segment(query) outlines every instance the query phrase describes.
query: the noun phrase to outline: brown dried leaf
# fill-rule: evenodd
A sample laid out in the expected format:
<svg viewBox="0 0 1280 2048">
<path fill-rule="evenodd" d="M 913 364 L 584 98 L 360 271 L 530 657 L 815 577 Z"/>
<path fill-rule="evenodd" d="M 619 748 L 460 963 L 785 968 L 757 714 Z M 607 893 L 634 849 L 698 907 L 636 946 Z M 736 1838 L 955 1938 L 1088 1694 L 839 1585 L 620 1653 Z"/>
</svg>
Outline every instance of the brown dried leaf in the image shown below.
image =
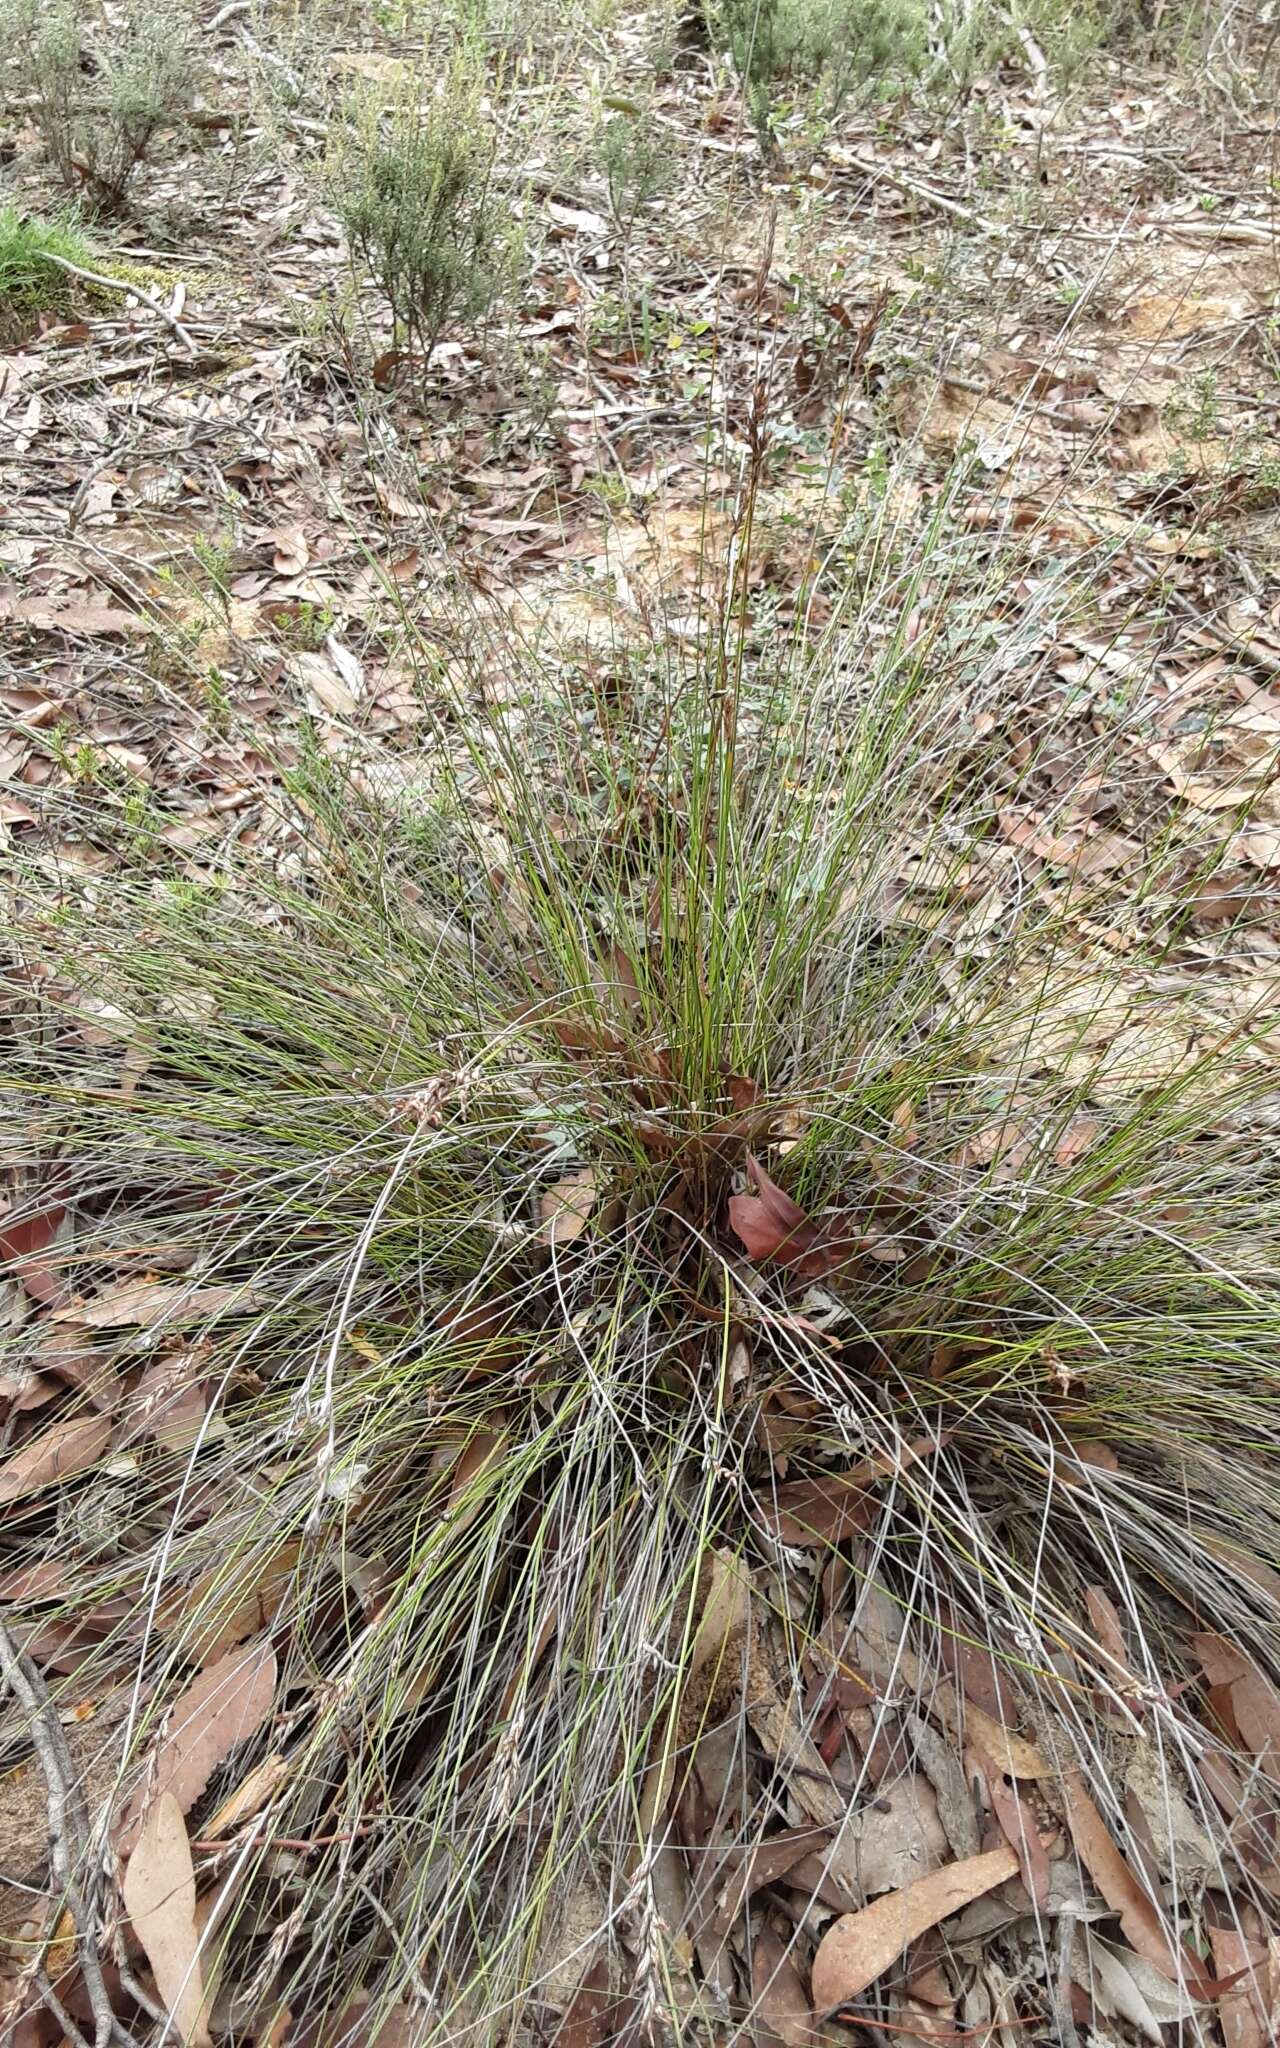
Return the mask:
<svg viewBox="0 0 1280 2048">
<path fill-rule="evenodd" d="M 304 651 L 293 655 L 293 665 L 306 694 L 310 709 L 324 711 L 340 717 L 351 717 L 358 709 L 360 698 L 358 692 L 352 688 L 350 676 L 326 652 Z"/>
<path fill-rule="evenodd" d="M 762 1516 L 781 1541 L 794 1548 L 839 1542 L 850 1533 L 867 1528 L 878 1510 L 870 1489 L 939 1450 L 944 1439 L 935 1433 L 920 1437 L 894 1451 L 882 1451 L 844 1471 L 795 1480 L 778 1487 L 772 1500 L 762 1506 Z"/>
<path fill-rule="evenodd" d="M 1085 1601 L 1095 1636 L 1111 1668 L 1109 1674 L 1113 1682 L 1118 1678 L 1132 1680 L 1133 1676 L 1127 1661 L 1127 1650 L 1120 1618 L 1110 1597 L 1101 1586 L 1092 1585 L 1085 1588 Z"/>
<path fill-rule="evenodd" d="M 108 1418 L 97 1414 L 65 1418 L 28 1441 L 0 1467 L 0 1503 L 14 1502 L 90 1467 L 103 1454 L 112 1436 L 112 1424 Z"/>
<path fill-rule="evenodd" d="M 141 1375 L 131 1402 L 129 1435 L 148 1433 L 168 1449 L 188 1447 L 198 1434 L 206 1412 L 205 1397 L 196 1379 L 206 1363 L 204 1351 L 195 1345 L 180 1352 L 154 1360 Z"/>
<path fill-rule="evenodd" d="M 1111 1837 L 1077 1770 L 1068 1770 L 1062 1779 L 1068 1825 L 1078 1854 L 1110 1907 L 1118 1914 L 1123 1931 L 1134 1950 L 1171 1978 L 1177 1978 L 1181 1970 L 1157 1907 L 1135 1875 Z M 1192 1986 L 1203 1978 L 1198 1962 L 1183 1950 L 1180 1966 Z"/>
<path fill-rule="evenodd" d="M 888 1969 L 914 1939 L 1019 1871 L 1017 1852 L 1007 1845 L 941 1868 L 901 1890 L 886 1894 L 859 1912 L 839 1918 L 822 1939 L 814 1961 L 812 1976 L 813 2005 L 819 2015 L 827 2015 L 854 1999 Z"/>
<path fill-rule="evenodd" d="M 702 1607 L 691 1647 L 689 1666 L 690 1679 L 711 1663 L 717 1672 L 729 1644 L 735 1637 L 742 1643 L 748 1639 L 751 1622 L 751 1579 L 749 1566 L 725 1552 L 713 1549 L 708 1559 L 704 1578 Z"/>
<path fill-rule="evenodd" d="M 0 1260 L 12 1261 L 16 1276 L 35 1299 L 46 1303 L 54 1298 L 61 1280 L 58 1262 L 50 1262 L 39 1256 L 56 1243 L 66 1211 L 62 1204 L 55 1204 L 39 1213 L 18 1217 L 8 1213 L 0 1217 Z"/>
<path fill-rule="evenodd" d="M 815 2020 L 802 1980 L 788 1947 L 766 1922 L 759 1929 L 753 1942 L 752 1965 L 753 2012 L 769 2035 L 782 2042 L 785 2048 L 810 2048 L 815 2038 Z"/>
<path fill-rule="evenodd" d="M 972 1703 L 965 1703 L 963 1719 L 966 1736 L 983 1750 L 1001 1772 L 1013 1777 L 1033 1780 L 1046 1779 L 1056 1775 L 1054 1767 L 1032 1743 L 1012 1732 Z"/>
<path fill-rule="evenodd" d="M 197 1317 L 219 1316 L 224 1309 L 255 1309 L 262 1304 L 262 1291 L 248 1286 L 189 1286 L 180 1280 L 121 1280 L 83 1303 L 71 1303 L 53 1312 L 52 1323 L 77 1323 L 86 1329 L 149 1329 L 167 1319 L 188 1323 Z"/>
<path fill-rule="evenodd" d="M 201 1828 L 201 1841 L 213 1841 L 260 1812 L 289 1773 L 290 1765 L 285 1754 L 273 1752 L 258 1763 Z"/>
<path fill-rule="evenodd" d="M 108 1329 L 134 1326 L 150 1328 L 165 1320 L 188 1322 L 211 1317 L 233 1308 L 246 1311 L 260 1306 L 265 1298 L 261 1291 L 239 1283 L 194 1288 L 187 1283 L 126 1280 L 104 1290 L 82 1305 L 70 1304 L 53 1312 L 53 1322 L 72 1321 L 88 1329 Z"/>
<path fill-rule="evenodd" d="M 195 1882 L 190 1846 L 182 1811 L 176 1798 L 166 1790 L 153 1801 L 127 1864 L 122 1885 L 123 1898 L 136 1934 L 148 1958 L 160 1997 L 181 2041 L 191 2048 L 208 2048 L 210 2037 L 201 2015 L 205 1999 L 195 1916 Z"/>
<path fill-rule="evenodd" d="M 829 1858 L 831 1871 L 858 1902 L 882 1893 L 900 1890 L 948 1864 L 949 1841 L 939 1817 L 937 1799 L 929 1780 L 920 1772 L 908 1772 L 858 1809 L 838 1833 Z"/>
<path fill-rule="evenodd" d="M 576 1240 L 586 1228 L 597 1199 L 597 1178 L 594 1168 L 587 1166 L 557 1182 L 540 1197 L 539 1208 L 541 1225 L 535 1241 L 558 1249 Z"/>
<path fill-rule="evenodd" d="M 310 548 L 305 534 L 300 526 L 279 529 L 266 537 L 273 547 L 273 564 L 278 573 L 285 576 L 293 576 L 301 573 L 310 559 Z"/>
<path fill-rule="evenodd" d="M 255 1561 L 255 1572 L 246 1585 L 243 1572 L 230 1581 L 225 1566 L 215 1565 L 161 1604 L 156 1623 L 166 1639 L 182 1639 L 185 1652 L 205 1666 L 248 1637 L 258 1635 L 273 1622 L 291 1583 L 300 1553 L 301 1545 L 292 1541 Z M 199 1627 L 188 1627 L 193 1617 L 198 1617 Z"/>
<path fill-rule="evenodd" d="M 993 1812 L 1007 1841 L 1018 1855 L 1023 1884 L 1037 1913 L 1045 1910 L 1049 1899 L 1050 1875 L 1048 1857 L 1031 1810 L 981 1748 L 975 1744 L 972 1753 L 977 1759 L 986 1782 Z"/>
<path fill-rule="evenodd" d="M 553 2048 L 606 2048 L 613 2036 L 611 2018 L 616 2002 L 611 1995 L 607 1958 L 601 1956 L 592 1961 L 568 2004 L 552 2038 Z"/>
<path fill-rule="evenodd" d="M 772 1179 L 754 1157 L 748 1157 L 748 1170 L 758 1193 L 731 1196 L 728 1206 L 730 1224 L 752 1259 L 774 1259 L 783 1264 L 796 1264 L 815 1249 L 820 1240 L 820 1229 Z"/>
<path fill-rule="evenodd" d="M 476 1429 L 455 1461 L 450 1474 L 447 1510 L 453 1532 L 457 1535 L 467 1528 L 484 1507 L 485 1495 L 482 1482 L 486 1474 L 501 1455 L 509 1440 L 510 1432 L 503 1427 Z"/>
<path fill-rule="evenodd" d="M 726 1852 L 717 1869 L 715 1881 L 721 1889 L 714 1925 L 718 1939 L 723 1940 L 743 1907 L 756 1891 L 775 1883 L 811 1860 L 816 1867 L 815 1875 L 824 1872 L 833 1836 L 831 1828 L 811 1825 L 781 1830 L 778 1834 L 735 1846 Z M 705 1849 L 706 1843 L 699 1841 L 695 1846 Z"/>
<path fill-rule="evenodd" d="M 255 1733 L 270 1712 L 277 1680 L 276 1656 L 269 1643 L 255 1643 L 230 1654 L 207 1668 L 180 1696 L 166 1720 L 140 1787 L 132 1794 L 119 1815 L 114 1830 L 115 1848 L 127 1857 L 137 1843 L 152 1800 L 171 1792 L 183 1814 L 200 1797 L 212 1773 L 239 1743 Z"/>
<path fill-rule="evenodd" d="M 8 616 L 39 631 L 61 631 L 75 635 L 123 635 L 147 633 L 151 630 L 151 622 L 143 616 L 105 605 L 86 602 L 57 606 L 34 598 L 0 610 L 0 616 Z"/>
<path fill-rule="evenodd" d="M 1274 1972 L 1270 1969 L 1266 1944 L 1249 1940 L 1234 1927 L 1209 1929 L 1216 1975 L 1229 1987 L 1218 1990 L 1218 2014 L 1225 2048 L 1267 2048 L 1273 2037 L 1269 2023 Z"/>
<path fill-rule="evenodd" d="M 762 1517 L 781 1542 L 795 1549 L 837 1543 L 856 1531 L 868 1529 L 878 1512 L 876 1500 L 862 1484 L 852 1483 L 850 1474 L 833 1473 L 791 1481 L 779 1487 L 773 1499 L 761 1505 Z"/>
<path fill-rule="evenodd" d="M 1280 1692 L 1249 1658 L 1225 1637 L 1203 1632 L 1192 1639 L 1206 1676 L 1211 1681 L 1210 1692 L 1224 1726 L 1233 1723 L 1243 1745 L 1252 1753 L 1260 1770 L 1273 1786 L 1280 1786 Z"/>
</svg>

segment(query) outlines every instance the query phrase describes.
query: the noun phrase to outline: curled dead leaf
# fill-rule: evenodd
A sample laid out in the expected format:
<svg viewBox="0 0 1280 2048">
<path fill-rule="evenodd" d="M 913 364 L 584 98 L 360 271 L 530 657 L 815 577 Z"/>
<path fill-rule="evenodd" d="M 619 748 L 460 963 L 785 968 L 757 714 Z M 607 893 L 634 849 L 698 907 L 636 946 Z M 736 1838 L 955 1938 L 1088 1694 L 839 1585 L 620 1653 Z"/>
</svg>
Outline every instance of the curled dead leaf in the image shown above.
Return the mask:
<svg viewBox="0 0 1280 2048">
<path fill-rule="evenodd" d="M 112 1434 L 112 1423 L 103 1415 L 87 1415 L 62 1419 L 21 1446 L 0 1468 L 0 1504 L 16 1501 L 93 1466 L 106 1449 Z"/>
<path fill-rule="evenodd" d="M 209 2048 L 210 2037 L 201 2012 L 205 2002 L 196 1920 L 195 1880 L 189 1841 L 181 1807 L 171 1792 L 163 1792 L 153 1801 L 128 1860 L 122 1886 L 124 1901 L 136 1934 L 149 1961 L 161 1999 L 179 2039 L 190 2048 Z"/>
<path fill-rule="evenodd" d="M 775 1183 L 754 1157 L 748 1159 L 748 1172 L 758 1192 L 731 1196 L 728 1207 L 730 1224 L 752 1259 L 774 1259 L 783 1264 L 796 1264 L 819 1243 L 819 1228 L 789 1196 Z"/>
<path fill-rule="evenodd" d="M 273 548 L 273 565 L 279 574 L 290 577 L 301 573 L 310 559 L 310 548 L 306 536 L 300 526 L 279 529 L 266 537 Z"/>
<path fill-rule="evenodd" d="M 270 1643 L 258 1642 L 225 1656 L 207 1668 L 178 1698 L 165 1720 L 139 1787 L 128 1799 L 115 1824 L 114 1843 L 119 1854 L 129 1857 L 140 1838 L 150 1804 L 168 1792 L 184 1815 L 204 1790 L 212 1773 L 239 1743 L 257 1731 L 270 1711 L 276 1689 L 277 1663 Z"/>
<path fill-rule="evenodd" d="M 214 1841 L 260 1812 L 289 1773 L 290 1765 L 285 1754 L 274 1752 L 258 1762 L 201 1829 L 201 1841 Z"/>
<path fill-rule="evenodd" d="M 825 1934 L 815 1956 L 812 1974 L 812 2001 L 817 2014 L 825 2016 L 854 2000 L 891 1966 L 914 1939 L 1019 1871 L 1018 1854 L 1007 1845 L 943 1867 L 899 1890 L 884 1895 L 859 1912 L 842 1916 Z"/>
<path fill-rule="evenodd" d="M 597 1199 L 597 1176 L 594 1168 L 586 1166 L 560 1180 L 542 1194 L 539 1204 L 541 1223 L 536 1242 L 558 1249 L 576 1240 L 586 1228 Z"/>
</svg>

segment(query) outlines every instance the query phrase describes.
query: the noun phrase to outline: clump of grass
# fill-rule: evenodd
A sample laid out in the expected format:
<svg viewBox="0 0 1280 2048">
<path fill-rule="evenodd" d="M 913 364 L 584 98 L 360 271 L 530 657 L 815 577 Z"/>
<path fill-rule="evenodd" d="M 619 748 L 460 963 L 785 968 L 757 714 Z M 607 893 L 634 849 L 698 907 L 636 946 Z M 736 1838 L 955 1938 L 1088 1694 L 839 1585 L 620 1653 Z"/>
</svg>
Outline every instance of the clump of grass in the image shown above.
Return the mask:
<svg viewBox="0 0 1280 2048">
<path fill-rule="evenodd" d="M 1104 1785 L 1116 1683 L 1080 1628 L 1085 1590 L 1105 1578 L 1140 1646 L 1167 1771 L 1189 1769 L 1206 1740 L 1167 1617 L 1180 1603 L 1269 1657 L 1270 1596 L 1228 1560 L 1278 1554 L 1274 1172 L 1248 1018 L 1228 1031 L 1162 973 L 1177 906 L 1114 952 L 1079 941 L 1108 911 L 1094 894 L 1001 887 L 995 820 L 1068 741 L 1100 775 L 1126 734 L 1077 717 L 1052 676 L 1066 592 L 1043 567 L 1029 612 L 1008 615 L 1014 565 L 967 539 L 945 493 L 920 548 L 899 549 L 887 510 L 867 516 L 850 582 L 821 633 L 754 636 L 749 489 L 736 521 L 735 570 L 704 646 L 657 638 L 623 678 L 541 664 L 489 635 L 461 667 L 410 636 L 437 719 L 428 788 L 397 807 L 379 757 L 302 752 L 273 838 L 279 855 L 195 878 L 154 866 L 105 886 L 32 869 L 10 940 L 27 995 L 8 1072 L 30 1213 L 55 1196 L 79 1220 L 59 1280 L 84 1298 L 114 1281 L 121 1238 L 221 1304 L 122 1336 L 77 1376 L 127 1402 L 139 1367 L 161 1355 L 194 1362 L 204 1414 L 183 1450 L 132 1447 L 133 1528 L 96 1553 L 81 1531 L 56 1611 L 141 1682 L 141 1738 L 212 1643 L 269 1626 L 281 1661 L 277 1717 L 246 1761 L 275 1756 L 270 1802 L 212 1862 L 224 1907 L 215 1939 L 247 2033 L 288 2009 L 343 2041 L 405 1999 L 431 2039 L 521 2037 L 563 2006 L 557 1932 L 571 1896 L 598 1900 L 587 1944 L 639 2026 L 679 2031 L 698 2002 L 671 1872 L 700 1868 L 683 1830 L 706 1735 L 734 1734 L 772 1693 L 808 1731 L 815 1674 L 909 1619 L 925 1696 L 948 1643 L 975 1644 L 1057 1729 L 1060 1757 Z M 777 1506 L 786 1481 L 880 1474 L 853 1522 L 809 1538 Z M 729 1572 L 760 1620 L 706 1639 L 709 1588 Z M 9 1539 L 38 1556 L 50 1530 L 38 1499 Z M 757 1823 L 726 1821 L 727 1854 Z M 886 1701 L 908 1668 L 889 1653 Z"/>
<path fill-rule="evenodd" d="M 9 53 L 12 79 L 18 91 L 32 100 L 33 118 L 61 180 L 86 205 L 119 211 L 138 168 L 148 160 L 160 135 L 190 103 L 193 90 L 195 16 L 185 0 L 133 0 L 109 13 L 89 0 L 0 0 L 0 37 Z"/>
<path fill-rule="evenodd" d="M 327 193 L 344 229 L 353 256 L 371 276 L 388 304 L 399 339 L 425 366 L 449 321 L 477 323 L 486 316 L 515 273 L 517 245 L 509 211 L 502 208 L 493 186 L 495 145 L 482 113 L 482 75 L 465 49 L 445 62 L 438 76 L 400 84 L 387 111 L 382 94 L 366 90 L 355 94 L 331 132 L 326 174 Z"/>
<path fill-rule="evenodd" d="M 0 207 L 0 319 L 9 330 L 24 327 L 42 314 L 63 312 L 72 301 L 76 283 L 58 260 L 84 268 L 93 267 L 93 254 L 81 231 L 69 218 L 40 219 L 23 214 L 14 206 Z"/>
</svg>

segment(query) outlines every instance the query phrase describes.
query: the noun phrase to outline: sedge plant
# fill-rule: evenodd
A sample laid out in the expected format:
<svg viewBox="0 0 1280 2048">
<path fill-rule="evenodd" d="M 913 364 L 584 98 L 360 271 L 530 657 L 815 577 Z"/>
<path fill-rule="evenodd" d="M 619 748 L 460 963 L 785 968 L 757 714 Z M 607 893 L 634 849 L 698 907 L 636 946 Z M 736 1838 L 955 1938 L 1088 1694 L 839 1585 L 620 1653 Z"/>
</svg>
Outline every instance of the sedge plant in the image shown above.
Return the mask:
<svg viewBox="0 0 1280 2048">
<path fill-rule="evenodd" d="M 813 597 L 786 631 L 760 632 L 746 481 L 729 572 L 700 641 L 653 633 L 610 671 L 554 663 L 477 621 L 471 662 L 443 661 L 406 616 L 434 736 L 406 800 L 354 732 L 343 753 L 309 739 L 281 768 L 274 826 L 254 853 L 193 875 L 155 851 L 110 883 L 37 857 L 14 883 L 14 1015 L 4 1073 L 18 1183 L 6 1230 L 62 1217 L 39 1262 L 76 1364 L 67 1411 L 120 1416 L 96 1473 L 9 1507 L 9 1557 L 63 1559 L 28 1598 L 32 1615 L 94 1644 L 75 1694 L 129 1688 L 115 1799 L 139 1782 L 176 1694 L 238 1643 L 272 1643 L 272 1711 L 189 1808 L 217 2027 L 239 2040 L 293 2023 L 307 2040 L 520 2041 L 555 2029 L 584 1978 L 618 2038 L 669 2038 L 748 2009 L 731 1950 L 711 1941 L 701 1879 L 804 1804 L 831 1684 L 856 1685 L 885 1729 L 941 1699 L 961 1656 L 983 1661 L 1006 1719 L 1086 1784 L 1128 1845 L 1110 1764 L 1118 1727 L 1140 1726 L 1241 1898 L 1254 1883 L 1205 1789 L 1190 1630 L 1207 1624 L 1268 1666 L 1277 1622 L 1275 1205 L 1259 1016 L 1220 1017 L 1199 982 L 1173 973 L 1181 904 L 1125 878 L 1024 888 L 996 828 L 1069 738 L 1096 772 L 1121 755 L 1139 700 L 1092 721 L 1054 679 L 1053 646 L 1073 591 L 1052 569 L 1015 617 L 1008 556 L 965 533 L 945 492 L 922 539 L 904 541 L 886 499 L 865 519 L 825 623 Z M 146 1428 L 160 1366 L 199 1398 L 178 1435 Z M 1124 1624 L 1130 1669 L 1090 1634 L 1088 1592 L 1104 1583 Z M 1185 1896 L 1176 1881 L 1154 1912 L 1183 1943 Z M 867 1745 L 845 1788 L 851 1809 L 871 1796 Z M 1123 948 L 1096 941 L 1118 905 L 1133 927 Z M 1043 1983 L 1053 1982 L 1055 1931 L 1043 1922 Z"/>
</svg>

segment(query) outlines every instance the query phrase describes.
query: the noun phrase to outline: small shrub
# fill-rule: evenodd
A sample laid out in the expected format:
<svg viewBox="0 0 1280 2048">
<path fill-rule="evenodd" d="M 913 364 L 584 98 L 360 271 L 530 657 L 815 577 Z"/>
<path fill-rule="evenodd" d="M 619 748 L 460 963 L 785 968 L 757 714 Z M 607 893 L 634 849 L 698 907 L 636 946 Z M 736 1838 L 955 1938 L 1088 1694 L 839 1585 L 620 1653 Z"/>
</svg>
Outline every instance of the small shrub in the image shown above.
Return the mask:
<svg viewBox="0 0 1280 2048">
<path fill-rule="evenodd" d="M 607 185 L 610 208 L 619 227 L 628 228 L 639 212 L 662 192 L 667 181 L 674 138 L 658 134 L 647 108 L 618 105 L 610 111 L 599 129 L 596 151 L 597 166 Z"/>
<path fill-rule="evenodd" d="M 513 238 L 492 191 L 493 143 L 481 115 L 479 81 L 468 64 L 455 63 L 433 93 L 416 80 L 399 92 L 389 113 L 384 113 L 380 95 L 365 91 L 352 100 L 330 143 L 326 185 L 354 257 L 369 272 L 387 300 L 399 338 L 426 363 L 449 320 L 479 321 L 490 309 L 513 268 Z"/>
<path fill-rule="evenodd" d="M 160 132 L 190 100 L 192 14 L 177 0 L 129 0 L 111 15 L 83 0 L 0 0 L 0 38 L 11 52 L 17 90 L 32 100 L 33 117 L 62 182 L 91 204 L 118 211 L 137 167 L 148 159 Z"/>
<path fill-rule="evenodd" d="M 918 65 L 924 47 L 925 11 L 918 0 L 779 0 L 777 44 L 785 73 L 817 81 L 823 99 L 833 111 L 847 96 L 886 74 L 912 72 Z"/>
<path fill-rule="evenodd" d="M 62 311 L 70 304 L 74 281 L 51 258 L 59 258 L 82 267 L 92 267 L 92 252 L 74 225 L 62 219 L 42 220 L 27 218 L 12 206 L 0 208 L 0 332 L 25 326 L 41 313 Z"/>
<path fill-rule="evenodd" d="M 783 80 L 811 81 L 830 114 L 852 93 L 885 74 L 915 71 L 924 47 L 925 11 L 919 0 L 707 0 L 713 34 L 728 50 L 743 84 L 762 145 L 767 147 L 774 89 Z"/>
</svg>

